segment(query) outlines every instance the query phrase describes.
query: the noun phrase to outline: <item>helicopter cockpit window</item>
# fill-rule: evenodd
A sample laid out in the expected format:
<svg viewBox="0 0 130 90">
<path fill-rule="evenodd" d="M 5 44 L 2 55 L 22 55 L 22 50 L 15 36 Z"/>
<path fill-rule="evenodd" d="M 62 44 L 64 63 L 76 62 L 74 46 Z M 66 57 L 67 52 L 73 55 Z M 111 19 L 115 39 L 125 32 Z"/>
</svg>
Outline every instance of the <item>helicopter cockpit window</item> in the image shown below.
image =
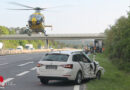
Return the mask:
<svg viewBox="0 0 130 90">
<path fill-rule="evenodd" d="M 36 15 L 31 15 L 29 20 L 30 20 L 34 17 L 36 17 Z"/>
<path fill-rule="evenodd" d="M 36 17 L 36 15 L 31 15 L 30 18 Z"/>
<path fill-rule="evenodd" d="M 37 20 L 38 21 L 43 21 L 43 19 L 41 15 L 31 15 L 29 20 L 30 20 L 35 17 Z"/>
<path fill-rule="evenodd" d="M 38 21 L 42 21 L 42 17 L 39 15 L 37 15 L 36 18 Z"/>
</svg>

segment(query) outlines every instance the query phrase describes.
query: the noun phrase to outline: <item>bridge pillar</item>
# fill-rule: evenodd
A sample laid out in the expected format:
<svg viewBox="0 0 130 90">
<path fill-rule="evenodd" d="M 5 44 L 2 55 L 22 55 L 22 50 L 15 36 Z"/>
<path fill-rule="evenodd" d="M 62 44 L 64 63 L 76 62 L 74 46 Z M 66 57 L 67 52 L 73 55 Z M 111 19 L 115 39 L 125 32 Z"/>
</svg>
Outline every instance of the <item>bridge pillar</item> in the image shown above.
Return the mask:
<svg viewBox="0 0 130 90">
<path fill-rule="evenodd" d="M 45 49 L 48 49 L 49 45 L 48 40 L 47 38 L 45 41 Z"/>
</svg>

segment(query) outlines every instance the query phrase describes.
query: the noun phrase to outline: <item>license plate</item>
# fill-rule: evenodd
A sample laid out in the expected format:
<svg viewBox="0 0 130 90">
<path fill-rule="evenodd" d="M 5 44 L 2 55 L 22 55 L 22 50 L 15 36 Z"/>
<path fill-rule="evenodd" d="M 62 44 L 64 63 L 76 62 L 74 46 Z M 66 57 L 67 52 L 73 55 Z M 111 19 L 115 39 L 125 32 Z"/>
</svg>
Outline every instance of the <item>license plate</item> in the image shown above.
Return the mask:
<svg viewBox="0 0 130 90">
<path fill-rule="evenodd" d="M 47 64 L 46 69 L 57 69 L 57 66 L 55 65 L 48 65 Z"/>
</svg>

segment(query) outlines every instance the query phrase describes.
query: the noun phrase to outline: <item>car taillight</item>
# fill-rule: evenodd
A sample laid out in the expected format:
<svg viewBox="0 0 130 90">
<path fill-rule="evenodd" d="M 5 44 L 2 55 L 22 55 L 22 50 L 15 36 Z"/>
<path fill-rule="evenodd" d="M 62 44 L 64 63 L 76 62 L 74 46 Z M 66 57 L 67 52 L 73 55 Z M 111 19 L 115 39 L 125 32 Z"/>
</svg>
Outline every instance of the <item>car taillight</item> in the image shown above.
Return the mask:
<svg viewBox="0 0 130 90">
<path fill-rule="evenodd" d="M 37 67 L 39 67 L 43 66 L 43 64 L 39 64 L 38 62 Z"/>
<path fill-rule="evenodd" d="M 65 68 L 69 68 L 72 69 L 73 68 L 73 64 L 65 64 L 67 65 L 61 65 Z"/>
</svg>

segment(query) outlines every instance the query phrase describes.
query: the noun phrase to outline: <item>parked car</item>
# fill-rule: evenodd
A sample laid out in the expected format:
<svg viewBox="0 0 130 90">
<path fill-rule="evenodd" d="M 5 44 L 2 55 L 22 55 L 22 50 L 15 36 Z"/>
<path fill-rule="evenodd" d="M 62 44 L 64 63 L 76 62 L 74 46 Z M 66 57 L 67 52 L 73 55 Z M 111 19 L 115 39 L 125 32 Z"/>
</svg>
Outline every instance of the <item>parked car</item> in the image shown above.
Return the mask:
<svg viewBox="0 0 130 90">
<path fill-rule="evenodd" d="M 0 42 L 0 51 L 3 47 L 3 44 L 4 43 Z"/>
<path fill-rule="evenodd" d="M 23 50 L 23 46 L 17 46 L 16 50 Z"/>
<path fill-rule="evenodd" d="M 10 48 L 7 50 L 14 50 L 14 48 Z"/>
<path fill-rule="evenodd" d="M 33 45 L 34 44 L 26 44 L 25 47 L 27 50 L 34 50 Z"/>
<path fill-rule="evenodd" d="M 37 67 L 37 75 L 41 82 L 41 83 L 46 84 L 47 84 L 49 80 L 71 80 L 75 81 L 76 84 L 81 84 L 82 80 L 84 79 L 91 78 L 95 78 L 100 79 L 101 75 L 102 72 L 103 74 L 103 67 L 99 66 L 99 63 L 95 61 L 89 59 L 89 57 L 82 51 L 60 51 L 58 52 L 53 52 L 45 54 L 45 56 L 38 62 Z"/>
</svg>

